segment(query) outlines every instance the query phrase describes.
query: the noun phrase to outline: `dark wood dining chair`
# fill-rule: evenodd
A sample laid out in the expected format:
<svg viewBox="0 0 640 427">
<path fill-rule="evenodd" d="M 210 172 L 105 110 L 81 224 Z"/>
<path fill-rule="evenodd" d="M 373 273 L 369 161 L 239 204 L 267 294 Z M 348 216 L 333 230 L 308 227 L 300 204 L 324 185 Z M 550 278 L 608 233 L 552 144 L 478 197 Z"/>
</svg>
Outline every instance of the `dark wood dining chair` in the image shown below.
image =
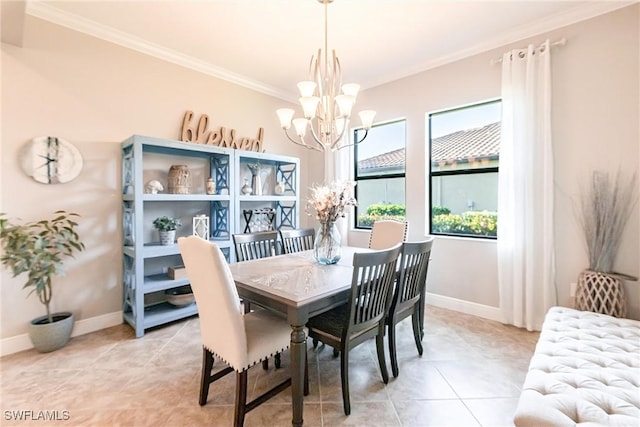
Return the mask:
<svg viewBox="0 0 640 427">
<path fill-rule="evenodd" d="M 209 390 L 211 384 L 231 372 L 236 372 L 236 381 L 234 419 L 234 427 L 243 426 L 245 414 L 291 385 L 291 378 L 286 379 L 250 402 L 247 402 L 249 368 L 277 352 L 281 352 L 288 348 L 290 342 L 291 328 L 286 319 L 268 310 L 258 310 L 243 314 L 238 293 L 226 260 L 218 246 L 197 236 L 190 236 L 177 239 L 181 254 L 195 298 L 198 310 L 203 351 L 203 359 L 200 385 L 199 402 L 201 406 L 206 404 Z M 212 375 L 214 356 L 225 362 L 228 366 Z M 304 391 L 308 395 L 308 373 L 305 365 L 305 380 Z"/>
<path fill-rule="evenodd" d="M 387 249 L 405 241 L 407 236 L 408 228 L 408 221 L 388 220 L 378 220 L 373 223 L 370 235 L 369 248 L 376 250 Z"/>
<path fill-rule="evenodd" d="M 283 229 L 279 231 L 282 249 L 282 253 L 286 254 L 304 251 L 313 249 L 315 234 L 315 230 L 312 228 L 307 228 L 305 229 L 289 229 L 285 230 Z"/>
<path fill-rule="evenodd" d="M 278 231 L 266 231 L 240 234 L 233 234 L 232 237 L 234 244 L 235 254 L 237 262 L 249 261 L 277 255 L 278 235 Z M 278 352 L 275 357 L 275 365 L 277 369 L 281 366 L 280 354 Z M 243 301 L 245 312 L 251 312 L 251 304 L 247 301 Z M 268 359 L 263 360 L 263 368 L 268 370 Z"/>
<path fill-rule="evenodd" d="M 427 240 L 418 242 L 406 242 L 402 244 L 400 267 L 391 302 L 389 313 L 387 317 L 389 350 L 393 375 L 397 377 L 399 373 L 396 343 L 396 324 L 411 315 L 414 338 L 419 355 L 423 355 L 423 348 L 421 343 L 423 335 L 422 328 L 424 308 L 424 297 L 428 267 L 433 241 L 433 236 Z"/>
<path fill-rule="evenodd" d="M 384 335 L 385 319 L 390 303 L 393 283 L 396 273 L 396 264 L 402 246 L 398 245 L 388 250 L 354 254 L 351 292 L 348 303 L 311 318 L 307 324 L 309 336 L 322 342 L 340 352 L 341 362 L 341 377 L 344 413 L 349 416 L 351 409 L 350 404 L 348 374 L 349 350 L 375 336 L 378 360 L 384 384 L 388 382 L 388 374 L 385 360 L 383 339 Z"/>
<path fill-rule="evenodd" d="M 259 232 L 240 234 L 233 234 L 232 236 L 234 244 L 236 260 L 238 262 L 259 259 L 277 255 L 277 249 L 278 231 L 265 231 L 263 232 Z"/>
</svg>

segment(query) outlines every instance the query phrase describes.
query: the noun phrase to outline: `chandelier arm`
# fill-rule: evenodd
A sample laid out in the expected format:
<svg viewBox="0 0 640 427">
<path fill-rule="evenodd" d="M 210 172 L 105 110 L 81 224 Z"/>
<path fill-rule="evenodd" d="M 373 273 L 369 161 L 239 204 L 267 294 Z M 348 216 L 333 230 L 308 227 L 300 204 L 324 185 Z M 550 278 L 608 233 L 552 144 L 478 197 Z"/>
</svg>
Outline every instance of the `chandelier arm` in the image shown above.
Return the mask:
<svg viewBox="0 0 640 427">
<path fill-rule="evenodd" d="M 331 141 L 327 144 L 323 142 L 323 138 L 320 138 L 316 132 L 315 128 L 314 128 L 313 124 L 310 124 L 309 128 L 310 128 L 312 136 L 316 143 L 321 146 L 323 150 L 327 149 L 327 148 L 331 149 L 333 145 L 333 141 L 332 143 Z M 322 126 L 319 123 L 318 126 Z"/>
<path fill-rule="evenodd" d="M 360 140 L 353 143 L 347 144 L 336 148 L 336 150 L 339 150 L 348 147 L 354 146 L 358 144 L 362 143 L 367 136 L 368 132 L 368 130 L 365 130 L 365 134 L 364 135 Z"/>
<path fill-rule="evenodd" d="M 342 146 L 337 147 L 339 143 L 342 139 L 345 133 L 348 126 L 348 120 L 349 119 L 345 118 L 345 122 L 343 128 L 341 132 L 337 138 L 331 145 L 331 149 L 334 150 L 339 149 L 344 147 Z M 350 144 L 348 145 L 352 145 L 354 144 Z"/>
<path fill-rule="evenodd" d="M 323 150 L 317 147 L 310 145 L 306 144 L 303 140 L 298 141 L 294 139 L 289 135 L 288 130 L 283 128 L 285 133 L 285 134 L 289 140 L 295 144 L 302 146 L 306 148 L 316 150 L 322 152 Z"/>
</svg>

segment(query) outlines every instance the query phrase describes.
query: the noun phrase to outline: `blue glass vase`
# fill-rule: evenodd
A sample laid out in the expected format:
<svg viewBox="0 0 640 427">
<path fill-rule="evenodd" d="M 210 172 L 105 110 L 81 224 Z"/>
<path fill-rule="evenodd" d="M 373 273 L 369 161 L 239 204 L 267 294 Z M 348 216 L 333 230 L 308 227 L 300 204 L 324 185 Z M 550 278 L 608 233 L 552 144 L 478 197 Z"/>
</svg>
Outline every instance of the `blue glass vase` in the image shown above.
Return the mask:
<svg viewBox="0 0 640 427">
<path fill-rule="evenodd" d="M 341 236 L 334 222 L 329 222 L 327 223 L 321 223 L 316 235 L 314 243 L 314 254 L 318 263 L 328 265 L 337 263 L 341 257 Z"/>
</svg>

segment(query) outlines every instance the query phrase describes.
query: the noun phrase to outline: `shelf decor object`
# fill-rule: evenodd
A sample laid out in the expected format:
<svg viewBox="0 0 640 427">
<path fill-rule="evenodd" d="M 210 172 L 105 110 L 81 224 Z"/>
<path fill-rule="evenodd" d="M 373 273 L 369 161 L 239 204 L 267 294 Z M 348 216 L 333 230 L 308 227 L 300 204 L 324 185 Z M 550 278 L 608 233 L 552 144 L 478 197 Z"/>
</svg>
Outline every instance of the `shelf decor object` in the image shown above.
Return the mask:
<svg viewBox="0 0 640 427">
<path fill-rule="evenodd" d="M 266 169 L 259 163 L 248 163 L 247 166 L 252 174 L 251 183 L 252 194 L 260 197 L 263 193 L 263 185 L 262 174 Z"/>
<path fill-rule="evenodd" d="M 342 138 L 349 125 L 349 121 L 360 85 L 352 83 L 342 85 L 342 74 L 340 62 L 334 50 L 331 51 L 331 62 L 329 57 L 328 42 L 328 4 L 334 0 L 318 0 L 324 7 L 325 23 L 324 46 L 324 52 L 319 48 L 317 55 L 311 58 L 309 81 L 302 81 L 297 84 L 300 94 L 299 101 L 303 110 L 303 118 L 292 119 L 295 113 L 293 109 L 283 108 L 276 111 L 285 134 L 289 140 L 296 144 L 319 151 L 332 151 L 362 142 L 366 137 L 375 116 L 375 111 L 367 110 L 359 112 L 365 133 L 362 139 L 351 144 L 345 142 L 349 138 Z M 293 121 L 297 139 L 292 138 L 288 133 Z M 312 141 L 305 141 L 307 127 L 311 130 Z"/>
<path fill-rule="evenodd" d="M 274 222 L 276 214 L 276 210 L 273 208 L 262 208 L 258 209 L 249 209 L 243 210 L 246 225 L 244 229 L 243 233 L 249 233 L 265 231 L 271 231 L 275 229 Z"/>
<path fill-rule="evenodd" d="M 205 188 L 206 194 L 211 195 L 217 194 L 216 193 L 216 183 L 213 178 L 209 177 L 205 183 Z"/>
<path fill-rule="evenodd" d="M 189 194 L 191 185 L 191 178 L 189 169 L 187 165 L 172 165 L 169 170 L 168 177 L 168 189 L 169 193 L 174 194 Z"/>
<path fill-rule="evenodd" d="M 167 302 L 176 307 L 184 307 L 193 304 L 195 301 L 194 295 L 190 285 L 184 285 L 179 287 L 166 290 L 165 294 L 167 297 Z"/>
<path fill-rule="evenodd" d="M 199 215 L 193 217 L 193 234 L 203 239 L 208 240 L 209 236 L 209 217 L 203 214 Z"/>
</svg>

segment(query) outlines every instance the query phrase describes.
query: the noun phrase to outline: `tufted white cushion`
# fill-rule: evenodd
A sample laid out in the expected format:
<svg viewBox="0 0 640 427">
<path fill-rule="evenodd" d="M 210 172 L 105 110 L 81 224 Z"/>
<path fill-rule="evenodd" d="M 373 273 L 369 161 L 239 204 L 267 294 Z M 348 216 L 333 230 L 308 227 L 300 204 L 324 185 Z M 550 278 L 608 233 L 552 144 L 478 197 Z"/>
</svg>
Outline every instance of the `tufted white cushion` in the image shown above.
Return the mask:
<svg viewBox="0 0 640 427">
<path fill-rule="evenodd" d="M 640 426 L 640 321 L 616 318 L 601 314 L 554 306 L 547 313 L 537 345 L 529 367 L 514 419 L 516 426 Z"/>
</svg>

